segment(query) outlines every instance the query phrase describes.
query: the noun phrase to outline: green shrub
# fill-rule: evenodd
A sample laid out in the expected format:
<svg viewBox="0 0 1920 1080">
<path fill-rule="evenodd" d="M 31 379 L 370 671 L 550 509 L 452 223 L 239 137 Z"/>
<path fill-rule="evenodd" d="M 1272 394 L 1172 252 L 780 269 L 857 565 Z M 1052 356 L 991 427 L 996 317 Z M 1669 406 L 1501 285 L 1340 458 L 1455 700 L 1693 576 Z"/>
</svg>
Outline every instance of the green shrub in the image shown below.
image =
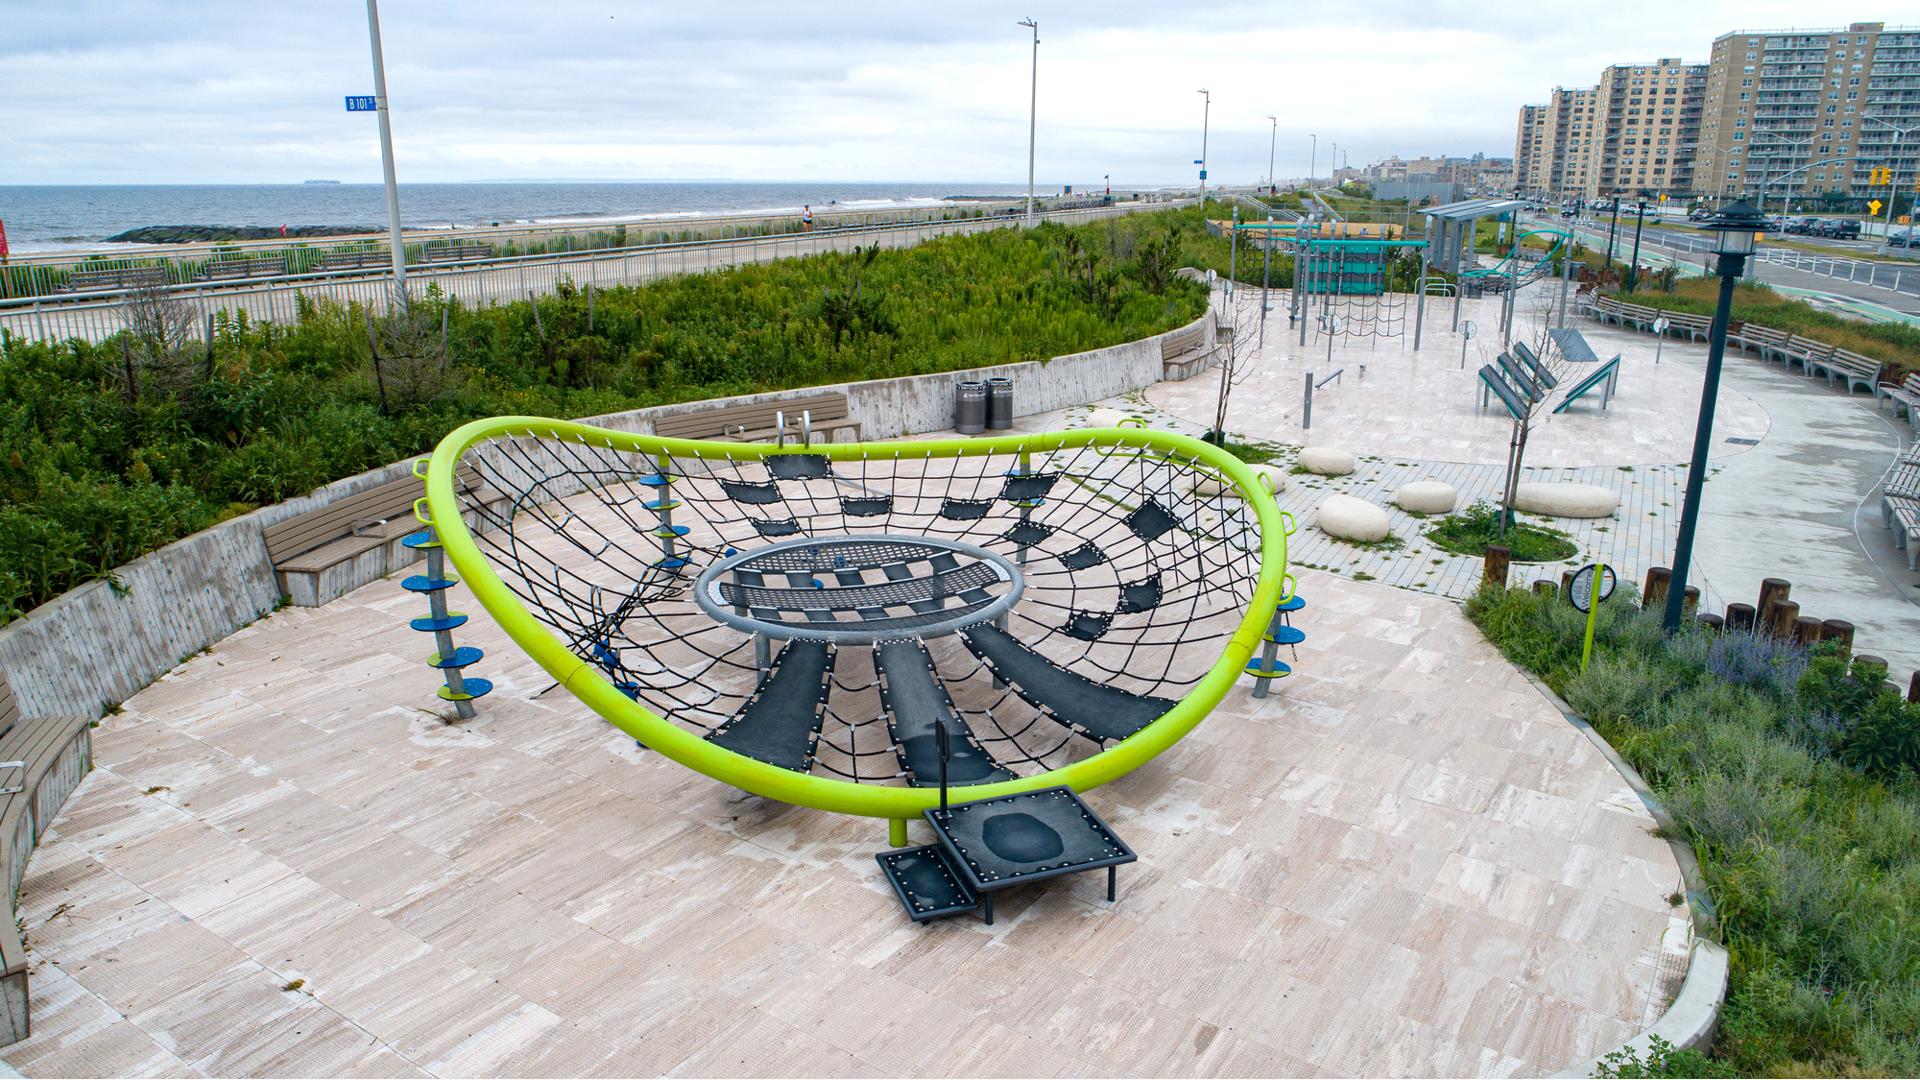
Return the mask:
<svg viewBox="0 0 1920 1080">
<path fill-rule="evenodd" d="M 1579 550 L 1565 532 L 1543 526 L 1515 521 L 1501 533 L 1501 508 L 1483 499 L 1466 509 L 1449 515 L 1427 528 L 1426 535 L 1435 545 L 1453 553 L 1481 557 L 1489 545 L 1498 543 L 1509 547 L 1511 561 L 1522 563 L 1555 562 L 1573 558 Z"/>
<path fill-rule="evenodd" d="M 1732 956 L 1731 986 L 1712 1061 L 1677 1055 L 1613 1061 L 1601 1075 L 1915 1075 L 1920 1069 L 1920 830 L 1920 784 L 1912 742 L 1920 717 L 1884 685 L 1884 672 L 1854 673 L 1833 643 L 1806 652 L 1777 642 L 1693 631 L 1665 639 L 1655 612 L 1641 611 L 1618 595 L 1600 607 L 1594 660 L 1585 674 L 1578 671 L 1581 625 L 1564 602 L 1523 591 L 1489 588 L 1468 602 L 1468 614 L 1503 652 L 1559 690 L 1646 778 L 1701 861 L 1712 925 Z"/>
</svg>

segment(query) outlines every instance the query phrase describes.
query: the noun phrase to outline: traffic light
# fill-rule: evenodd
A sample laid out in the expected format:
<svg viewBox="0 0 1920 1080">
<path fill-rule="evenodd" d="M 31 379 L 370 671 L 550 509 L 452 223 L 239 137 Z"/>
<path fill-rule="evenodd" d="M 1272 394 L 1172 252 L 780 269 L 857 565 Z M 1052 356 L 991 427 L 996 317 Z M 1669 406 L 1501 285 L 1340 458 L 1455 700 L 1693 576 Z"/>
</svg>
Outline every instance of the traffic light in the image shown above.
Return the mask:
<svg viewBox="0 0 1920 1080">
<path fill-rule="evenodd" d="M 1870 185 L 1892 184 L 1892 171 L 1890 167 L 1882 166 L 1875 166 L 1870 169 Z"/>
</svg>

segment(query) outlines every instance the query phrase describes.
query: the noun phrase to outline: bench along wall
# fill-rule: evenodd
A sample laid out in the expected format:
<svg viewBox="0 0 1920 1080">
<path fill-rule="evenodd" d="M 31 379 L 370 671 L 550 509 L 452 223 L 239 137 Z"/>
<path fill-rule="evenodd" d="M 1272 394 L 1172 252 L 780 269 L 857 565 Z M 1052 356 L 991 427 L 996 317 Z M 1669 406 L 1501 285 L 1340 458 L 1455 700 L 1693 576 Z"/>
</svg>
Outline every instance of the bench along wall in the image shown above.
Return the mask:
<svg viewBox="0 0 1920 1080">
<path fill-rule="evenodd" d="M 262 534 L 266 527 L 408 474 L 411 462 L 400 462 L 336 482 L 316 491 L 216 525 L 117 568 L 113 581 L 94 581 L 68 591 L 0 629 L 0 671 L 10 677 L 24 717 L 80 713 L 92 716 L 126 699 L 188 657 L 274 610 L 282 600 Z M 963 371 L 817 387 L 629 411 L 585 421 L 618 430 L 649 433 L 656 417 L 731 404 L 781 400 L 836 389 L 848 394 L 850 415 L 862 422 L 865 439 L 882 439 L 950 428 L 957 382 L 1003 375 L 1015 381 L 1015 415 L 1031 415 L 1136 390 L 1160 380 L 1162 335 L 1058 358 Z M 330 577 L 327 590 L 335 596 L 397 571 L 413 558 L 413 552 L 388 544 L 379 560 L 356 559 L 347 577 Z M 1203 324 L 1210 344 L 1215 330 L 1211 312 L 1173 335 Z M 423 676 L 422 697 L 432 694 L 431 680 Z"/>
</svg>

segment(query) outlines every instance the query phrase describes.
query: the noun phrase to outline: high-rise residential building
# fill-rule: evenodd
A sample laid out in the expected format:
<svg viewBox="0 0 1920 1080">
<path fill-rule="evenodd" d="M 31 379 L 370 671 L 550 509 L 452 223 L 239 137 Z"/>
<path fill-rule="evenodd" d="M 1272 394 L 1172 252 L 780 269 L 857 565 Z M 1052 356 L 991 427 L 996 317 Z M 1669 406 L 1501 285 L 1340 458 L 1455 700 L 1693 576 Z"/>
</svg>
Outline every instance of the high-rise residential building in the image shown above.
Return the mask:
<svg viewBox="0 0 1920 1080">
<path fill-rule="evenodd" d="M 1717 195 L 1743 194 L 1764 199 L 1826 197 L 1886 198 L 1885 188 L 1869 185 L 1874 167 L 1890 167 L 1899 187 L 1909 194 L 1920 169 L 1920 129 L 1899 140 L 1894 129 L 1920 128 L 1920 27 L 1886 27 L 1883 23 L 1862 22 L 1831 30 L 1738 31 L 1720 36 L 1712 45 L 1695 170 L 1702 192 Z"/>
<path fill-rule="evenodd" d="M 1664 58 L 1650 64 L 1612 65 L 1603 71 L 1596 89 L 1596 136 L 1591 151 L 1584 188 L 1577 193 L 1589 198 L 1643 192 L 1683 196 L 1694 193 L 1693 173 L 1709 71 L 1707 64 L 1688 64 L 1676 58 Z"/>
<path fill-rule="evenodd" d="M 1547 104 L 1522 105 L 1519 114 L 1515 147 L 1513 184 L 1524 195 L 1537 196 L 1546 192 L 1552 141 L 1551 110 Z"/>
<path fill-rule="evenodd" d="M 1578 195 L 1587 190 L 1594 152 L 1600 137 L 1596 105 L 1598 89 L 1557 88 L 1553 91 L 1549 106 L 1552 140 L 1549 149 L 1545 191 L 1555 195 Z"/>
</svg>

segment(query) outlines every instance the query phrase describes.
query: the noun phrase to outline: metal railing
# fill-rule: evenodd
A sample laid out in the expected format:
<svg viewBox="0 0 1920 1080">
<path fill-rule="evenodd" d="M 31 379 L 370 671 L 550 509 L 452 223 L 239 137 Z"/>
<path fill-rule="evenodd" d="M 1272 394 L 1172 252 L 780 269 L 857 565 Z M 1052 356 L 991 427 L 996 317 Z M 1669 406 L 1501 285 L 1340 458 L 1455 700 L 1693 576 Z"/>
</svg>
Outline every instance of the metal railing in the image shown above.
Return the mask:
<svg viewBox="0 0 1920 1080">
<path fill-rule="evenodd" d="M 408 268 L 409 288 L 419 293 L 434 285 L 444 295 L 468 306 L 528 299 L 553 294 L 564 282 L 576 287 L 642 284 L 659 278 L 850 249 L 871 244 L 886 248 L 908 248 L 929 238 L 1021 226 L 1019 216 L 1001 216 L 913 222 L 555 254 L 502 257 L 458 263 L 426 263 Z M 198 320 L 219 316 L 285 324 L 297 323 L 301 303 L 319 300 L 385 306 L 391 299 L 391 269 L 370 268 L 348 272 L 319 272 L 256 282 L 239 281 L 169 286 L 165 295 L 192 305 Z M 126 327 L 125 299 L 133 290 L 121 289 L 68 299 L 40 297 L 0 302 L 0 333 L 21 340 L 106 340 Z M 1074 223 L 1189 204 L 1185 201 L 1136 203 L 1046 212 L 1045 220 Z"/>
</svg>

